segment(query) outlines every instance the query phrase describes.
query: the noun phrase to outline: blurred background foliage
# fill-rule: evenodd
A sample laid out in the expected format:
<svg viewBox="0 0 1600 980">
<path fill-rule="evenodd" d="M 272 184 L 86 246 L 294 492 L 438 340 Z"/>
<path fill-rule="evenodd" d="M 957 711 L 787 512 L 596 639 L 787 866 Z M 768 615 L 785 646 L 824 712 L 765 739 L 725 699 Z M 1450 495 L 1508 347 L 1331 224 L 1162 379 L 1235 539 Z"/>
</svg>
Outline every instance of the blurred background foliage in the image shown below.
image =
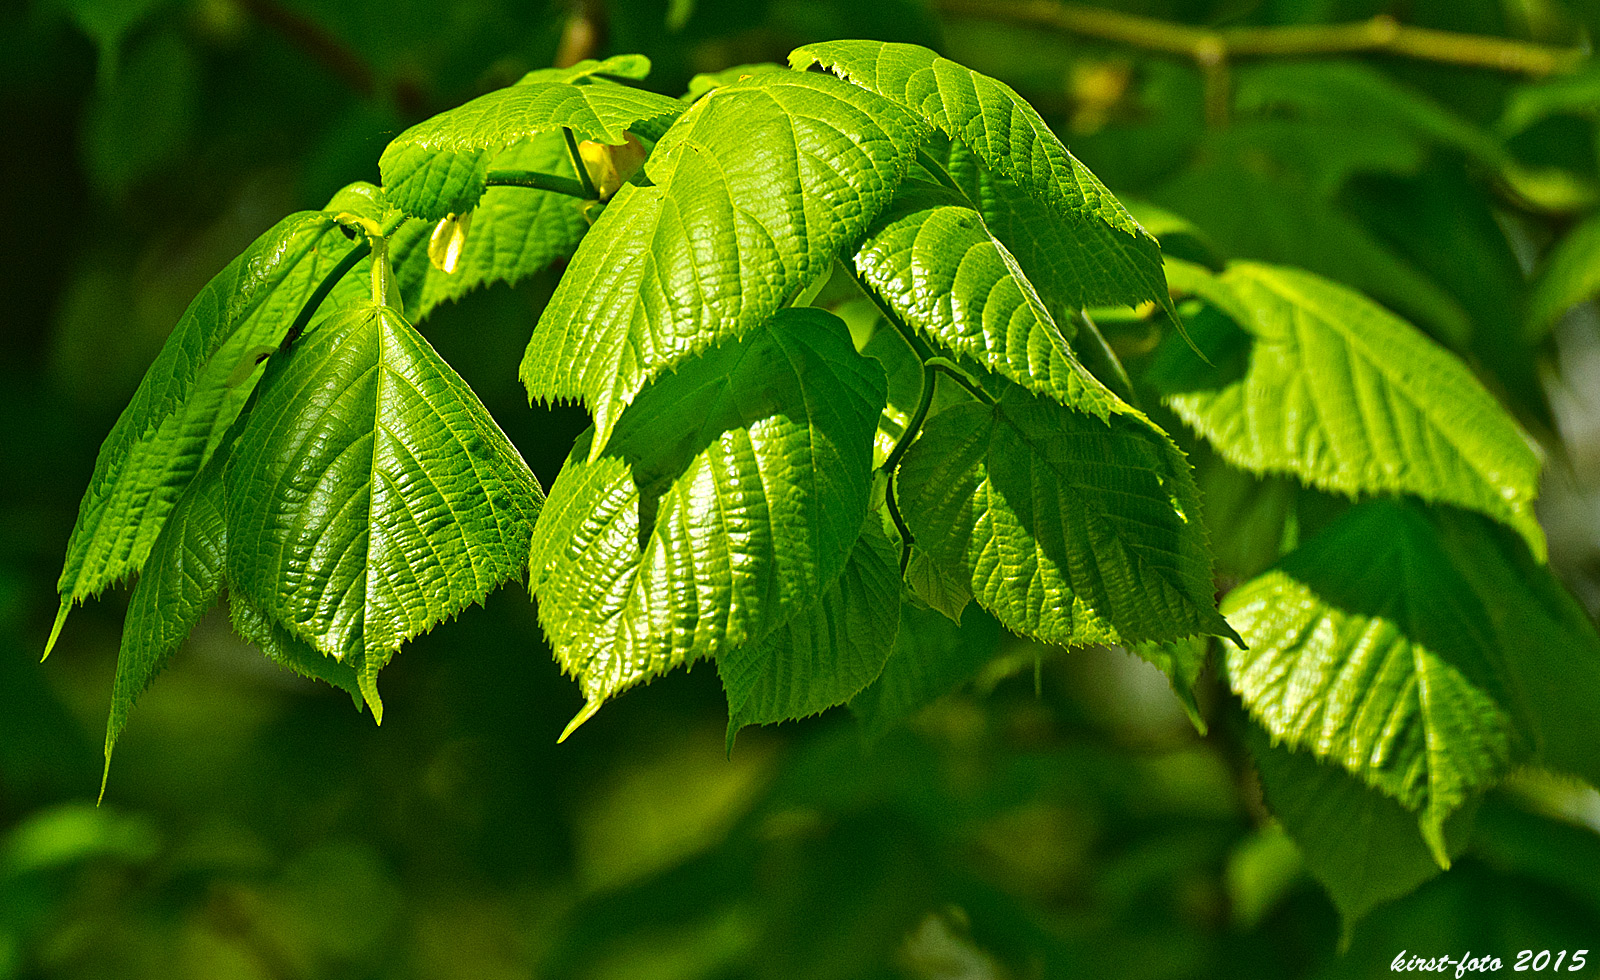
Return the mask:
<svg viewBox="0 0 1600 980">
<path fill-rule="evenodd" d="M 282 674 L 234 638 L 221 613 L 204 622 L 123 738 L 104 806 L 92 803 L 125 592 L 80 611 L 48 666 L 35 664 L 53 611 L 59 559 L 98 445 L 190 297 L 274 219 L 375 173 L 383 145 L 405 125 L 562 58 L 640 50 L 657 65 L 650 85 L 676 94 L 696 72 L 774 59 L 815 38 L 863 37 L 920 42 L 1014 84 L 1176 255 L 1203 262 L 1249 257 L 1301 265 L 1363 289 L 1459 352 L 1537 435 L 1550 457 L 1543 506 L 1555 566 L 1593 615 L 1600 601 L 1600 318 L 1589 300 L 1600 287 L 1600 74 L 1586 55 L 1600 31 L 1596 0 L 1121 0 L 1096 6 L 1179 24 L 1221 28 L 1342 23 L 1374 17 L 1579 52 L 1548 77 L 1376 54 L 1205 60 L 1045 26 L 1040 4 L 879 0 L 30 0 L 0 6 L 0 413 L 0 978 L 690 978 L 1367 977 L 1386 971 L 1394 954 L 1577 949 L 1600 938 L 1600 799 L 1593 790 L 1525 771 L 1485 801 L 1456 867 L 1347 930 L 1296 848 L 1265 812 L 1235 704 L 1203 679 L 1201 738 L 1156 670 L 1119 650 L 1058 651 L 1001 641 L 979 616 L 959 638 L 935 619 L 914 629 L 919 642 L 968 645 L 949 663 L 958 691 L 882 732 L 882 720 L 927 700 L 914 688 L 876 714 L 869 741 L 848 712 L 745 735 L 724 755 L 725 707 L 714 670 L 673 674 L 616 702 L 562 747 L 553 740 L 581 699 L 552 663 L 525 592 L 513 586 L 407 650 L 385 676 L 390 721 L 378 730 L 341 695 Z M 584 420 L 577 411 L 528 411 L 514 368 L 554 274 L 442 309 L 423 330 L 477 389 L 547 485 Z M 1243 529 L 1217 541 L 1224 588 L 1272 563 L 1287 509 L 1315 521 L 1316 497 L 1276 482 L 1242 481 L 1192 444 L 1213 519 Z M 1149 350 L 1151 324 L 1134 317 L 1104 325 L 1125 357 Z"/>
</svg>

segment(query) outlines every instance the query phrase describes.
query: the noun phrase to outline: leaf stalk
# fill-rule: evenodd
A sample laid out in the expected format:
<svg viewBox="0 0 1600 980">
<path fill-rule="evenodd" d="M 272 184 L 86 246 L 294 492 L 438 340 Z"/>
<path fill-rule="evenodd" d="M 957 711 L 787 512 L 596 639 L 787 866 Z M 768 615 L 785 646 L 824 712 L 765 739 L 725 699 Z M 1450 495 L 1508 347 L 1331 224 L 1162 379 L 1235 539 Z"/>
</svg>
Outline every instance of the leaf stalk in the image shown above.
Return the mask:
<svg viewBox="0 0 1600 980">
<path fill-rule="evenodd" d="M 570 162 L 575 172 L 585 198 L 589 200 L 600 200 L 600 195 L 593 183 L 584 162 L 575 137 L 570 127 L 563 127 L 562 131 Z"/>
<path fill-rule="evenodd" d="M 492 187 L 499 186 L 520 187 L 553 192 L 583 200 L 593 200 L 586 193 L 582 184 L 578 180 L 537 171 L 511 170 L 492 170 L 487 175 L 486 186 Z"/>
</svg>

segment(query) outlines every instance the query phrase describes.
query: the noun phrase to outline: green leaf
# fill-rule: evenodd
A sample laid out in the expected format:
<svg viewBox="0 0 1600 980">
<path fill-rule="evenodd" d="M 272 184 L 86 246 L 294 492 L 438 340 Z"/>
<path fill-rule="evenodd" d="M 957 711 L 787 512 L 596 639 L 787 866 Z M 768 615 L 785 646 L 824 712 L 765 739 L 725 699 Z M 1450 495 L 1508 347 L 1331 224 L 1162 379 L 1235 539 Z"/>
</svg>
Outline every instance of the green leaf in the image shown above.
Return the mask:
<svg viewBox="0 0 1600 980">
<path fill-rule="evenodd" d="M 63 602 L 50 640 L 52 646 L 70 606 L 142 567 L 183 490 L 208 459 L 253 390 L 260 373 L 249 370 L 252 361 L 280 344 L 301 306 L 333 265 L 348 253 L 348 244 L 325 212 L 299 212 L 270 229 L 208 283 L 187 309 L 101 448 L 73 530 L 58 587 Z"/>
<path fill-rule="evenodd" d="M 218 597 L 222 589 L 227 550 L 222 470 L 223 454 L 215 455 L 183 491 L 155 543 L 130 599 L 122 633 L 104 749 L 106 776 L 117 740 L 134 705 Z"/>
<path fill-rule="evenodd" d="M 1318 488 L 1353 495 L 1399 492 L 1484 513 L 1517 529 L 1542 558 L 1546 542 L 1531 505 L 1537 494 L 1540 462 L 1520 428 L 1462 363 L 1395 316 L 1351 290 L 1299 270 L 1239 262 L 1212 283 L 1235 297 L 1228 305 L 1252 339 L 1242 375 L 1187 385 L 1174 379 L 1163 382 L 1167 403 L 1231 463 L 1257 473 L 1289 473 Z M 1193 354 L 1168 344 L 1168 361 L 1193 362 Z M 1180 374 L 1170 364 L 1156 368 L 1156 376 Z"/>
<path fill-rule="evenodd" d="M 341 661 L 318 651 L 273 619 L 241 591 L 232 591 L 228 598 L 232 625 L 239 636 L 256 646 L 273 662 L 303 677 L 322 681 L 349 694 L 359 711 L 364 703 L 357 669 L 358 665 Z"/>
<path fill-rule="evenodd" d="M 1581 778 L 1600 788 L 1600 710 L 1600 638 L 1590 617 L 1543 563 L 1534 559 L 1520 539 L 1474 514 L 1440 510 L 1432 515 L 1443 547 L 1484 606 L 1516 688 L 1543 765 Z"/>
<path fill-rule="evenodd" d="M 1257 727 L 1251 724 L 1246 739 L 1257 766 L 1266 802 L 1300 850 L 1308 870 L 1325 887 L 1343 919 L 1346 942 L 1355 923 L 1375 907 L 1406 895 L 1440 873 L 1442 865 L 1418 830 L 1415 818 L 1394 800 L 1364 785 L 1339 767 L 1319 762 L 1313 755 L 1276 745 Z M 1467 808 L 1451 820 L 1446 832 L 1448 853 L 1458 856 L 1470 834 L 1474 808 Z"/>
<path fill-rule="evenodd" d="M 1279 177 L 1255 172 L 1253 160 L 1232 160 L 1223 154 L 1190 169 L 1155 192 L 1154 200 L 1202 226 L 1229 256 L 1303 267 L 1364 292 L 1410 318 L 1455 349 L 1467 348 L 1473 333 L 1473 322 L 1459 301 L 1340 208 L 1305 186 Z"/>
<path fill-rule="evenodd" d="M 829 269 L 839 248 L 854 242 L 886 205 L 908 170 L 925 128 L 905 110 L 858 88 L 820 74 L 766 73 L 718 88 L 695 103 L 661 140 L 644 166 L 652 187 L 623 186 L 587 237 L 538 323 L 520 372 L 533 399 L 582 399 L 596 419 L 591 459 L 604 450 L 620 414 L 648 382 L 710 346 L 747 334 Z"/>
<path fill-rule="evenodd" d="M 955 623 L 960 623 L 965 609 L 973 598 L 970 581 L 959 569 L 951 570 L 932 558 L 922 549 L 913 547 L 904 575 L 905 583 L 915 597 L 932 609 L 938 611 Z"/>
<path fill-rule="evenodd" d="M 1157 244 L 1086 167 L 1073 158 L 1033 108 L 1008 86 L 915 45 L 867 41 L 838 41 L 803 46 L 790 54 L 790 65 L 800 69 L 815 62 L 847 80 L 912 109 L 981 161 L 985 177 L 952 161 L 952 176 L 966 169 L 970 196 L 1048 297 L 1058 289 L 1067 306 L 1112 305 L 1152 301 L 1171 309 Z M 1051 312 L 1059 317 L 1065 310 L 1053 307 Z"/>
<path fill-rule="evenodd" d="M 427 245 L 433 226 L 419 221 L 403 226 L 391 241 L 391 252 L 407 313 L 420 322 L 442 303 L 456 301 L 477 288 L 498 283 L 514 284 L 574 252 L 589 226 L 582 213 L 580 202 L 559 193 L 519 187 L 489 187 L 476 205 L 458 268 L 454 273 L 443 272 L 429 261 Z M 542 133 L 509 148 L 495 156 L 496 167 L 552 173 L 569 167 L 564 138 L 560 133 Z"/>
<path fill-rule="evenodd" d="M 1567 233 L 1549 254 L 1536 276 L 1529 300 L 1525 334 L 1531 342 L 1544 338 L 1564 314 L 1575 305 L 1600 296 L 1600 214 L 1595 214 Z"/>
<path fill-rule="evenodd" d="M 620 422 L 605 454 L 590 453 L 592 434 L 580 438 L 553 488 L 532 540 L 530 565 L 541 621 L 559 664 L 578 679 L 590 704 L 580 721 L 613 694 L 681 664 L 757 642 L 820 597 L 844 566 L 866 517 L 870 490 L 873 435 L 885 397 L 885 377 L 876 363 L 855 353 L 845 324 L 823 310 L 791 307 L 764 326 L 690 361 L 644 390 Z"/>
<path fill-rule="evenodd" d="M 1332 193 L 1353 171 L 1379 169 L 1410 171 L 1420 166 L 1430 145 L 1454 148 L 1484 166 L 1497 167 L 1508 157 L 1499 142 L 1421 93 L 1397 83 L 1372 65 L 1344 60 L 1267 62 L 1240 67 L 1233 106 L 1268 152 L 1313 170 L 1320 189 Z"/>
<path fill-rule="evenodd" d="M 1590 62 L 1585 71 L 1566 76 L 1551 77 L 1538 83 L 1517 86 L 1509 95 L 1497 129 L 1508 136 L 1526 131 L 1539 122 L 1556 115 L 1597 116 L 1596 106 L 1600 104 L 1600 67 Z"/>
<path fill-rule="evenodd" d="M 857 716 L 867 739 L 874 741 L 973 676 L 995 655 L 1001 634 L 995 619 L 980 611 L 965 616 L 960 624 L 937 612 L 902 603 L 899 610 L 900 622 L 893 649 L 878 678 L 849 701 L 851 711 Z"/>
<path fill-rule="evenodd" d="M 1187 637 L 1176 640 L 1135 644 L 1130 651 L 1157 668 L 1167 677 L 1174 693 L 1191 723 L 1202 737 L 1207 733 L 1207 725 L 1195 696 L 1194 691 L 1209 656 L 1210 640 L 1204 637 Z"/>
<path fill-rule="evenodd" d="M 1065 336 L 1010 253 L 990 233 L 982 217 L 955 193 L 935 185 L 911 182 L 872 228 L 852 260 L 857 273 L 901 320 L 923 332 L 934 343 L 968 358 L 1023 387 L 1108 420 L 1115 397 L 1078 363 Z"/>
<path fill-rule="evenodd" d="M 1185 458 L 1162 431 L 1125 405 L 1107 421 L 1039 398 L 1018 387 L 1002 383 L 1004 393 L 995 405 L 966 402 L 932 416 L 904 459 L 897 484 L 900 505 L 917 544 L 950 575 L 966 578 L 976 599 L 1010 629 L 1036 639 L 1061 644 L 1115 643 L 1174 638 L 1197 633 L 1232 634 L 1213 606 L 1209 556 L 1196 488 Z"/>
<path fill-rule="evenodd" d="M 623 144 L 629 127 L 682 113 L 684 106 L 680 101 L 632 87 L 593 79 L 602 63 L 592 63 L 578 76 L 570 69 L 531 73 L 516 85 L 494 91 L 415 125 L 389 143 L 378 163 L 390 201 L 406 212 L 431 221 L 473 210 L 484 192 L 488 168 L 498 152 L 539 134 L 571 130 L 575 138 L 613 145 Z"/>
<path fill-rule="evenodd" d="M 1523 706 L 1482 602 L 1446 555 L 1427 519 L 1411 507 L 1384 501 L 1361 504 L 1287 557 L 1278 567 L 1232 591 L 1223 603 L 1224 613 L 1240 632 L 1249 649 L 1227 648 L 1224 661 L 1230 684 L 1254 719 L 1276 740 L 1338 766 L 1412 810 L 1440 865 L 1449 865 L 1443 830 L 1448 816 L 1497 779 L 1524 742 L 1524 727 L 1516 722 Z"/>
<path fill-rule="evenodd" d="M 897 548 L 889 539 L 876 512 L 869 514 L 847 564 L 834 582 L 813 603 L 760 640 L 728 650 L 717 657 L 717 666 L 729 703 L 728 748 L 741 727 L 801 719 L 846 702 L 879 676 L 892 650 L 900 621 L 900 591 Z"/>
<path fill-rule="evenodd" d="M 520 574 L 542 496 L 533 475 L 470 388 L 399 315 L 384 307 L 343 310 L 324 319 L 267 372 L 260 399 L 240 433 L 227 474 L 230 583 L 272 619 L 322 653 L 361 667 L 362 690 L 381 719 L 373 679 L 401 644 L 487 596 L 499 584 Z"/>
</svg>

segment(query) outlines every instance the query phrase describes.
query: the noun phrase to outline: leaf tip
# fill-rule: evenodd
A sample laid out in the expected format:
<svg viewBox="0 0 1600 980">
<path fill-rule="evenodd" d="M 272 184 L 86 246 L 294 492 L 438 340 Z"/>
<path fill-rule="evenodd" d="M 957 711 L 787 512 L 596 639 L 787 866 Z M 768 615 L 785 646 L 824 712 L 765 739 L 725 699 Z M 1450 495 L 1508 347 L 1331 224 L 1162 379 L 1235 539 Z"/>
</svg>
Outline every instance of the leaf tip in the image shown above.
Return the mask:
<svg viewBox="0 0 1600 980">
<path fill-rule="evenodd" d="M 1452 863 L 1444 836 L 1442 821 L 1432 814 L 1426 814 L 1419 821 L 1419 827 L 1422 836 L 1435 862 L 1441 870 L 1449 870 Z"/>
<path fill-rule="evenodd" d="M 42 663 L 47 660 L 60 635 L 71 608 L 72 602 L 71 595 L 64 595 L 40 661 Z"/>
<path fill-rule="evenodd" d="M 567 725 L 557 740 L 557 744 L 561 744 L 586 722 L 596 714 L 605 701 L 601 698 L 591 698 Z"/>
<path fill-rule="evenodd" d="M 376 684 L 376 672 L 363 669 L 358 675 L 357 683 L 361 696 L 374 715 L 375 724 L 381 725 L 383 716 L 383 705 Z"/>
</svg>

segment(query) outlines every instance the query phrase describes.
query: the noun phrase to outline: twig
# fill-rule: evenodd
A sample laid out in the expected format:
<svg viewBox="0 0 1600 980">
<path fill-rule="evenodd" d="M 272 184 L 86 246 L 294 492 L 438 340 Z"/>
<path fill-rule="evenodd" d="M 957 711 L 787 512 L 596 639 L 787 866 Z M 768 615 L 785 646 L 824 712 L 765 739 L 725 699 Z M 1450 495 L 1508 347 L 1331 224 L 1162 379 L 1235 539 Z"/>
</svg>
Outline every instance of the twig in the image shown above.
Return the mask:
<svg viewBox="0 0 1600 980">
<path fill-rule="evenodd" d="M 1229 63 L 1238 59 L 1360 53 L 1381 53 L 1440 63 L 1542 77 L 1575 72 L 1591 55 L 1585 49 L 1553 47 L 1503 38 L 1458 33 L 1402 24 L 1386 14 L 1353 23 L 1256 27 L 1206 28 L 1055 0 L 937 0 L 941 12 L 951 15 L 1024 24 L 1192 59 L 1204 77 L 1207 122 L 1213 126 L 1225 125 L 1231 100 Z"/>
<path fill-rule="evenodd" d="M 946 14 L 1026 23 L 1149 50 L 1165 51 L 1203 62 L 1208 55 L 1225 59 L 1370 52 L 1395 54 L 1416 59 L 1538 76 L 1574 72 L 1590 55 L 1586 50 L 1553 47 L 1508 39 L 1457 33 L 1401 24 L 1384 14 L 1365 21 L 1344 24 L 1262 27 L 1204 28 L 1053 0 L 940 0 L 939 7 Z"/>
</svg>

